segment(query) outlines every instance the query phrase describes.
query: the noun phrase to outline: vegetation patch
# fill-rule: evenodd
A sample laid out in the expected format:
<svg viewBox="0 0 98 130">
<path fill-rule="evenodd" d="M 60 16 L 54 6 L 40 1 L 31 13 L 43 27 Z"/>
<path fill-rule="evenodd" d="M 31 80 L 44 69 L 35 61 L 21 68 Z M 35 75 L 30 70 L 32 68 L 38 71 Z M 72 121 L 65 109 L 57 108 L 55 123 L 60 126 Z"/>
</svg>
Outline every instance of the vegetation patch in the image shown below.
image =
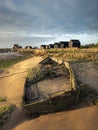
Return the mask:
<svg viewBox="0 0 98 130">
<path fill-rule="evenodd" d="M 27 84 L 30 83 L 28 84 L 32 84 L 42 80 L 46 78 L 46 75 L 50 75 L 51 71 L 52 70 L 47 70 L 47 71 L 39 66 L 36 67 L 31 69 L 30 69 L 28 73 L 27 80 Z"/>
<path fill-rule="evenodd" d="M 47 51 L 43 49 L 44 50 L 37 49 L 35 50 L 34 51 L 34 55 L 37 56 L 43 56 L 47 55 Z"/>
<path fill-rule="evenodd" d="M 0 109 L 0 116 L 5 113 L 8 112 L 9 112 L 9 113 L 13 111 L 13 105 L 3 105 L 5 106 L 1 106 Z"/>
<path fill-rule="evenodd" d="M 10 115 L 14 108 L 14 106 L 12 105 L 1 105 L 0 108 L 0 129 L 8 118 L 9 120 Z"/>
<path fill-rule="evenodd" d="M 5 102 L 7 100 L 6 97 L 0 97 L 0 102 Z"/>
<path fill-rule="evenodd" d="M 71 48 L 73 49 L 67 48 L 69 49 L 51 49 L 47 50 L 47 51 L 49 55 L 58 59 L 69 60 L 92 60 L 93 61 L 98 59 L 98 49 L 83 49 Z"/>
</svg>

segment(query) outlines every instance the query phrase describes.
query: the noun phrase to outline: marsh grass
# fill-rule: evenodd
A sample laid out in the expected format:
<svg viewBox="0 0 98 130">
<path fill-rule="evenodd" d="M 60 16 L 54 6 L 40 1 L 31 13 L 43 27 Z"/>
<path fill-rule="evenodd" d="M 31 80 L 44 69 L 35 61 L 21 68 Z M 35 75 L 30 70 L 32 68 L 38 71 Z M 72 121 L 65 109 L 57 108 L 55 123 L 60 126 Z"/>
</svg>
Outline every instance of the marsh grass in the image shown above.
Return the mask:
<svg viewBox="0 0 98 130">
<path fill-rule="evenodd" d="M 67 49 L 53 49 L 47 50 L 48 54 L 53 57 L 61 59 L 62 58 L 65 60 L 93 60 L 91 61 L 96 60 L 98 59 L 98 48 L 96 49 L 97 48 L 89 49 L 82 49 L 74 48 L 70 49 L 71 48 Z"/>
<path fill-rule="evenodd" d="M 47 72 L 39 66 L 36 67 L 32 69 L 29 69 L 28 72 L 27 80 L 30 84 L 35 83 L 39 81 L 44 79 Z"/>
<path fill-rule="evenodd" d="M 42 49 L 38 49 L 34 50 L 34 55 L 37 56 L 43 56 L 48 54 L 46 50 L 44 49 L 40 50 Z"/>
</svg>

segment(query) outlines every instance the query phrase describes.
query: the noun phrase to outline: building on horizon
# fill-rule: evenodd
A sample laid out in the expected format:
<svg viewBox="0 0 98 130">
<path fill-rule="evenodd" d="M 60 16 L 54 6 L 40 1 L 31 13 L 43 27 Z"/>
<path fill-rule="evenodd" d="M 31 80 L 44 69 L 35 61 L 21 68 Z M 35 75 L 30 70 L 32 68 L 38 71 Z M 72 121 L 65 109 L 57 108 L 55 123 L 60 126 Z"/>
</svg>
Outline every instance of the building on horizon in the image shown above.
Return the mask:
<svg viewBox="0 0 98 130">
<path fill-rule="evenodd" d="M 53 44 L 45 45 L 41 45 L 40 48 L 42 49 L 46 49 L 59 48 L 80 48 L 81 43 L 80 42 L 80 41 L 76 39 L 72 39 L 68 42 L 69 41 L 64 41 L 56 42 Z"/>
<path fill-rule="evenodd" d="M 54 48 L 60 48 L 60 43 L 56 42 L 54 44 Z"/>
<path fill-rule="evenodd" d="M 81 44 L 79 40 L 73 39 L 70 40 L 68 45 L 70 45 L 67 47 L 71 48 L 75 47 L 80 48 L 80 44 Z"/>
<path fill-rule="evenodd" d="M 18 44 L 14 44 L 13 49 L 21 49 L 23 47 Z"/>
<path fill-rule="evenodd" d="M 32 46 L 25 46 L 25 49 L 32 49 Z"/>
<path fill-rule="evenodd" d="M 54 48 L 54 44 L 49 44 L 49 49 L 53 49 Z"/>
<path fill-rule="evenodd" d="M 68 48 L 68 43 L 70 42 L 66 41 L 61 41 L 59 42 L 60 44 L 60 48 Z"/>
<path fill-rule="evenodd" d="M 40 49 L 46 49 L 46 45 L 42 45 L 41 44 Z"/>
</svg>

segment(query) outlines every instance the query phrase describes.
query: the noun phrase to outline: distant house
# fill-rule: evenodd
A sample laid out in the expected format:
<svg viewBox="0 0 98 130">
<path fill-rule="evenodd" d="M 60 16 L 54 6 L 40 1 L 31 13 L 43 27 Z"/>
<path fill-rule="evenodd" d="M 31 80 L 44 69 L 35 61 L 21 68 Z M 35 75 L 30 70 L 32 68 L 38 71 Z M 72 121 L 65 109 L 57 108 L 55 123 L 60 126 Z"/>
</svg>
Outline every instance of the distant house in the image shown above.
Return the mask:
<svg viewBox="0 0 98 130">
<path fill-rule="evenodd" d="M 49 49 L 49 45 L 46 45 L 46 49 Z"/>
<path fill-rule="evenodd" d="M 60 48 L 68 48 L 68 42 L 64 41 L 60 41 Z"/>
<path fill-rule="evenodd" d="M 68 43 L 68 41 L 64 41 L 56 42 L 53 44 L 45 45 L 41 45 L 40 48 L 43 49 L 47 49 L 60 48 L 71 48 L 75 47 L 80 48 L 80 44 L 81 44 L 79 40 L 75 39 L 70 40 Z"/>
<path fill-rule="evenodd" d="M 56 43 L 58 42 L 54 43 L 54 48 L 60 48 L 60 43 Z"/>
<path fill-rule="evenodd" d="M 68 46 L 70 48 L 75 47 L 80 48 L 80 41 L 78 40 L 70 40 Z"/>
<path fill-rule="evenodd" d="M 40 48 L 42 49 L 46 49 L 46 45 L 41 45 Z"/>
<path fill-rule="evenodd" d="M 18 45 L 19 44 L 14 44 L 13 49 L 19 49 L 23 47 Z"/>
<path fill-rule="evenodd" d="M 26 46 L 25 49 L 32 49 L 32 46 Z"/>
<path fill-rule="evenodd" d="M 49 44 L 49 49 L 50 49 L 54 48 L 54 44 Z"/>
</svg>

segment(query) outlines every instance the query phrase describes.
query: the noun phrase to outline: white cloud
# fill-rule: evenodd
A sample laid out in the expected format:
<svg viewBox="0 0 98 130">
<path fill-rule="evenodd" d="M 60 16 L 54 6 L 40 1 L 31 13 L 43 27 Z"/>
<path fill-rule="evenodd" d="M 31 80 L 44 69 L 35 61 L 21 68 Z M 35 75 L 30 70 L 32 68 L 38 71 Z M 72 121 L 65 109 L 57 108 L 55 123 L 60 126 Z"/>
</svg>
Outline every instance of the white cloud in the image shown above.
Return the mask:
<svg viewBox="0 0 98 130">
<path fill-rule="evenodd" d="M 54 40 L 57 41 L 69 41 L 71 39 L 79 39 L 82 44 L 96 43 L 98 42 L 98 33 L 90 34 L 85 33 L 81 34 L 65 34 L 64 36 L 64 34 L 60 36 L 59 36 Z"/>
</svg>

